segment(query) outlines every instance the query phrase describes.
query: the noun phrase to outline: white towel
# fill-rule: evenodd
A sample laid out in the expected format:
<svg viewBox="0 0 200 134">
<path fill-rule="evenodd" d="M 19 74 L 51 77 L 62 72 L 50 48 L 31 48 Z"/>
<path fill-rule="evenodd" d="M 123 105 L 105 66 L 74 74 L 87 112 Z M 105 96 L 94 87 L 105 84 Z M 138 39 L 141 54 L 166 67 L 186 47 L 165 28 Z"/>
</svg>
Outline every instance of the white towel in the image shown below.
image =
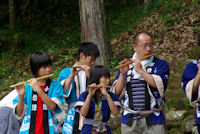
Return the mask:
<svg viewBox="0 0 200 134">
<path fill-rule="evenodd" d="M 141 61 L 142 69 L 146 72 L 147 71 L 145 67 L 145 65 L 148 65 L 146 64 L 150 65 L 151 64 L 153 60 L 153 56 L 152 56 L 148 59 L 144 59 L 146 60 Z M 144 80 L 144 79 L 139 73 L 134 70 L 136 69 L 133 69 L 132 72 L 133 76 L 134 74 L 134 79 Z M 132 59 L 134 59 L 138 57 L 137 53 L 135 52 L 133 55 Z M 130 64 L 129 67 L 130 68 L 134 67 Z"/>
<path fill-rule="evenodd" d="M 86 92 L 86 74 L 84 70 L 81 70 L 81 72 L 80 70 L 78 74 L 79 78 L 79 84 L 80 90 L 80 94 L 84 92 L 85 90 Z"/>
</svg>

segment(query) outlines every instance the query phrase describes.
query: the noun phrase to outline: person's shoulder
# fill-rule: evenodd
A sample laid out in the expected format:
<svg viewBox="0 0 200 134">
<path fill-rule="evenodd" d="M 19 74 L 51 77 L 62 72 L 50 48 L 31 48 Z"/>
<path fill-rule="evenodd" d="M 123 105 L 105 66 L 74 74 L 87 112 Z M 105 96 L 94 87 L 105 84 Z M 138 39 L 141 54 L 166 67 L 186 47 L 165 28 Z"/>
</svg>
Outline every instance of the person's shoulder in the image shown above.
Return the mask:
<svg viewBox="0 0 200 134">
<path fill-rule="evenodd" d="M 66 68 L 60 71 L 60 73 L 58 77 L 58 81 L 60 81 L 68 77 L 71 72 L 71 68 L 69 67 L 67 68 Z"/>
<path fill-rule="evenodd" d="M 196 66 L 198 64 L 198 60 L 196 59 L 197 60 L 192 60 L 192 61 L 187 64 L 190 65 Z"/>
<path fill-rule="evenodd" d="M 168 64 L 165 60 L 155 57 L 156 61 L 155 59 L 155 65 L 159 66 L 163 66 L 168 67 L 169 65 Z"/>
<path fill-rule="evenodd" d="M 108 91 L 109 94 L 112 95 L 116 95 L 112 92 Z"/>
<path fill-rule="evenodd" d="M 161 63 L 169 64 L 163 59 L 161 59 L 157 57 L 155 57 L 156 61 L 156 62 Z"/>
<path fill-rule="evenodd" d="M 81 94 L 88 94 L 89 93 L 87 89 L 86 91 L 85 91 Z"/>
<path fill-rule="evenodd" d="M 62 87 L 62 84 L 61 86 L 60 82 L 53 80 L 51 80 L 51 85 L 56 86 Z"/>
<path fill-rule="evenodd" d="M 112 99 L 117 98 L 118 98 L 117 95 L 109 91 L 108 92 Z"/>
<path fill-rule="evenodd" d="M 60 83 L 54 80 L 51 80 L 52 85 L 53 84 L 57 84 L 62 85 Z"/>
<path fill-rule="evenodd" d="M 61 73 L 63 73 L 71 71 L 71 67 L 68 67 L 62 70 L 61 69 Z"/>
<path fill-rule="evenodd" d="M 198 60 L 194 60 L 190 61 L 186 66 L 186 69 L 192 68 L 196 68 L 198 63 Z"/>
<path fill-rule="evenodd" d="M 88 95 L 88 91 L 87 90 L 83 92 L 82 91 L 81 96 L 85 96 L 86 95 L 87 96 Z"/>
<path fill-rule="evenodd" d="M 83 98 L 86 99 L 88 94 L 88 91 L 84 91 L 83 94 L 82 92 L 79 98 Z"/>
</svg>

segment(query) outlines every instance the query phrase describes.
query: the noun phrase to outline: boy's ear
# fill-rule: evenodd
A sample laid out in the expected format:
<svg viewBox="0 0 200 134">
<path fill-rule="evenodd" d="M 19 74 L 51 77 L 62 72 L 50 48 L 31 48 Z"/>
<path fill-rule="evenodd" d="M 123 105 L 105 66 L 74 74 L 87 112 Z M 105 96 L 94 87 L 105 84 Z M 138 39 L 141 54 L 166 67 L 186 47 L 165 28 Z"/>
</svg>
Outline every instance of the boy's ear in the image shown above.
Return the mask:
<svg viewBox="0 0 200 134">
<path fill-rule="evenodd" d="M 85 56 L 81 51 L 80 55 L 80 59 L 83 59 Z"/>
</svg>

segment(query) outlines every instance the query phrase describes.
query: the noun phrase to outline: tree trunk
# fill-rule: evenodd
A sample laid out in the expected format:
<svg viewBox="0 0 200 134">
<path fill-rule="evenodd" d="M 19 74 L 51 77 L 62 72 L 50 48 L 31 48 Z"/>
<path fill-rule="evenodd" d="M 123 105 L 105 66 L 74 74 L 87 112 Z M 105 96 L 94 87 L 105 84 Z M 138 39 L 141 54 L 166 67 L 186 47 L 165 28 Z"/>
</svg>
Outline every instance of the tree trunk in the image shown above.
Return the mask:
<svg viewBox="0 0 200 134">
<path fill-rule="evenodd" d="M 104 0 L 79 0 L 80 12 L 80 16 L 82 31 L 82 41 L 85 42 L 92 42 L 96 44 L 97 44 L 98 47 L 100 52 L 100 58 L 97 59 L 96 64 L 103 65 L 108 65 L 109 59 L 111 52 L 111 48 L 108 39 L 106 28 L 106 19 L 104 9 Z"/>
<path fill-rule="evenodd" d="M 146 12 L 146 11 L 151 2 L 151 0 L 144 0 L 145 14 Z"/>
<path fill-rule="evenodd" d="M 9 0 L 9 26 L 10 30 L 15 30 L 15 9 L 14 0 Z"/>
</svg>

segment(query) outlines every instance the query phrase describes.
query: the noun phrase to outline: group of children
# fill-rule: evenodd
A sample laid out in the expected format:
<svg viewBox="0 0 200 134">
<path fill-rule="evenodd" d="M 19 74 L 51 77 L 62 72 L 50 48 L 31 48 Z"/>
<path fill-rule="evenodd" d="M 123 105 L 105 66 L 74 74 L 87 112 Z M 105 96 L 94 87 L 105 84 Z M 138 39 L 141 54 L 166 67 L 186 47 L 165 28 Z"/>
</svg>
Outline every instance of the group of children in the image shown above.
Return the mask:
<svg viewBox="0 0 200 134">
<path fill-rule="evenodd" d="M 116 115 L 119 111 L 121 105 L 118 99 L 123 97 L 123 111 L 121 121 L 121 130 L 123 134 L 141 134 L 145 133 L 152 134 L 165 134 L 165 118 L 162 109 L 164 102 L 164 92 L 167 87 L 167 83 L 169 76 L 169 65 L 164 61 L 153 56 L 140 62 L 139 58 L 144 57 L 153 53 L 153 43 L 152 36 L 146 32 L 141 32 L 136 34 L 134 41 L 133 48 L 135 52 L 132 59 L 134 61 L 132 64 L 124 66 L 119 69 L 118 74 L 110 90 L 110 72 L 106 67 L 99 65 L 93 66 L 100 53 L 96 45 L 90 42 L 82 43 L 78 51 L 78 61 L 71 67 L 66 68 L 61 71 L 57 80 L 57 81 L 50 80 L 50 78 L 36 80 L 36 78 L 48 75 L 52 73 L 52 62 L 49 56 L 43 52 L 38 52 L 33 54 L 30 59 L 31 72 L 32 72 L 34 78 L 29 80 L 27 85 L 21 85 L 16 87 L 18 95 L 13 101 L 14 105 L 14 116 L 15 114 L 18 120 L 23 118 L 20 129 L 20 134 L 56 134 L 60 133 L 67 134 L 110 134 L 111 131 L 107 123 L 110 117 L 110 114 Z M 191 104 L 197 106 L 197 122 L 198 130 L 200 133 L 200 105 L 199 101 L 200 93 L 200 59 L 198 58 L 187 65 L 182 77 L 182 86 Z M 121 65 L 127 62 L 127 60 L 123 60 L 118 64 Z M 199 36 L 199 45 L 200 43 L 200 34 Z"/>
<path fill-rule="evenodd" d="M 67 134 L 73 133 L 77 134 L 80 133 L 84 134 L 99 133 L 99 134 L 103 133 L 110 134 L 111 132 L 107 123 L 110 117 L 111 112 L 114 116 L 118 113 L 120 106 L 121 106 L 116 95 L 108 91 L 107 87 L 110 83 L 110 72 L 106 67 L 98 65 L 91 67 L 94 65 L 96 58 L 100 56 L 100 53 L 96 45 L 90 42 L 86 42 L 81 44 L 78 52 L 78 61 L 72 66 L 79 66 L 79 68 L 71 68 L 69 67 L 62 70 L 59 75 L 57 81 L 52 80 L 49 78 L 38 80 L 35 78 L 51 74 L 53 71 L 52 66 L 52 62 L 49 56 L 44 52 L 37 52 L 33 54 L 30 59 L 30 65 L 32 74 L 34 78 L 30 79 L 26 85 L 21 85 L 16 87 L 18 95 L 13 101 L 14 105 L 14 115 L 19 119 L 23 118 L 20 129 L 20 134 L 56 134 L 60 133 Z M 62 112 L 65 112 L 65 118 L 64 122 L 59 122 L 60 118 L 64 118 Z M 64 106 L 68 106 L 68 111 L 64 111 Z"/>
</svg>

